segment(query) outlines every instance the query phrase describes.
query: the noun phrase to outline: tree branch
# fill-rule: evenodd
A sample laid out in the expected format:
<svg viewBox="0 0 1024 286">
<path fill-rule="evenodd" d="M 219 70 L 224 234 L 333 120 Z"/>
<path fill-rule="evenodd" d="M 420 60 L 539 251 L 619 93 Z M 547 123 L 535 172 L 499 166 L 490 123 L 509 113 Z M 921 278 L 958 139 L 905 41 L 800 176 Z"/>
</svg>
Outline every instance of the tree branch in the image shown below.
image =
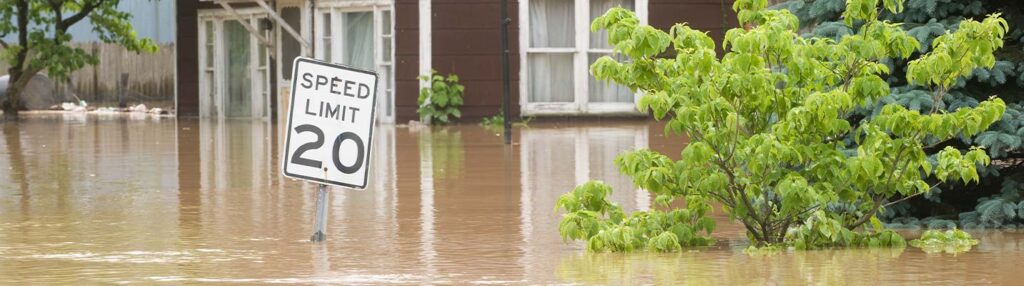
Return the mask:
<svg viewBox="0 0 1024 286">
<path fill-rule="evenodd" d="M 920 195 L 925 193 L 927 192 L 920 192 L 902 198 L 898 200 L 887 203 L 882 206 L 883 207 L 887 207 L 912 198 Z M 940 182 L 933 185 L 928 189 L 929 191 L 933 189 L 938 186 L 941 182 Z"/>
<path fill-rule="evenodd" d="M 57 26 L 58 32 L 64 32 L 67 28 L 83 19 L 87 16 L 94 10 L 103 4 L 107 0 L 96 0 L 94 1 L 90 1 L 85 4 L 80 11 L 68 18 L 60 20 Z"/>
</svg>

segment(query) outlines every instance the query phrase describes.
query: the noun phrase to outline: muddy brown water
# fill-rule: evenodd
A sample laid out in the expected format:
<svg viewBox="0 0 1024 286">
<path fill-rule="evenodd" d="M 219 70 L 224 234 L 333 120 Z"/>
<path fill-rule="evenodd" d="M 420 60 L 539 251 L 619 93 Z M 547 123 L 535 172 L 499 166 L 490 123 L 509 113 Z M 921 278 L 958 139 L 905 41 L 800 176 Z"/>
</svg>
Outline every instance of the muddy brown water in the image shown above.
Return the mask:
<svg viewBox="0 0 1024 286">
<path fill-rule="evenodd" d="M 914 248 L 785 252 L 770 256 L 749 256 L 740 252 L 745 246 L 742 229 L 719 215 L 718 246 L 680 253 L 590 254 L 578 243 L 564 243 L 557 234 L 558 214 L 552 206 L 559 196 L 581 182 L 596 178 L 615 186 L 614 200 L 630 211 L 651 208 L 651 195 L 634 187 L 613 168 L 612 158 L 623 150 L 646 147 L 677 156 L 686 139 L 662 136 L 662 126 L 646 121 L 604 121 L 588 123 L 536 123 L 514 130 L 515 146 L 505 148 L 499 136 L 473 124 L 431 130 L 390 125 L 376 127 L 369 187 L 363 191 L 332 189 L 326 243 L 308 243 L 313 223 L 315 185 L 289 180 L 279 176 L 277 127 L 263 121 L 205 121 L 118 115 L 36 114 L 25 117 L 20 124 L 1 124 L 0 151 L 0 284 L 217 284 L 593 284 L 738 285 L 1017 284 L 1023 283 L 1024 234 L 1016 232 L 974 232 L 981 242 L 973 251 L 960 255 L 926 254 Z"/>
</svg>

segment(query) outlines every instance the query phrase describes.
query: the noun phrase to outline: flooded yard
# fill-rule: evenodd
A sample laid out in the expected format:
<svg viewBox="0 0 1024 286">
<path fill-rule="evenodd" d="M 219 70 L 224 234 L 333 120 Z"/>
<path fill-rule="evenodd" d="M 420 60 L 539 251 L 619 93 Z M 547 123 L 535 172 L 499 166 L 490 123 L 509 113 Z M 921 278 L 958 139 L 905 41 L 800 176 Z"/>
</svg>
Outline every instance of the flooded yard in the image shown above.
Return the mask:
<svg viewBox="0 0 1024 286">
<path fill-rule="evenodd" d="M 647 121 L 604 121 L 581 123 L 536 123 L 515 130 L 513 147 L 502 146 L 501 137 L 474 124 L 428 129 L 382 125 L 375 130 L 369 187 L 362 191 L 331 189 L 326 242 L 308 243 L 313 224 L 316 186 L 280 177 L 278 126 L 261 121 L 207 121 L 116 115 L 39 114 L 26 116 L 19 124 L 4 124 L 0 141 L 0 282 L 14 284 L 157 284 L 221 283 L 226 284 L 601 284 L 788 285 L 967 284 L 1019 284 L 1024 278 L 1018 267 L 1024 254 L 1024 233 L 1009 231 L 973 232 L 981 243 L 965 255 L 927 254 L 915 248 L 786 252 L 769 256 L 751 256 L 741 253 L 746 244 L 742 227 L 717 214 L 716 247 L 671 254 L 588 254 L 581 243 L 564 243 L 558 235 L 559 213 L 553 209 L 556 199 L 577 184 L 596 178 L 615 187 L 614 199 L 628 211 L 650 209 L 653 198 L 618 173 L 611 160 L 624 149 L 651 148 L 676 157 L 685 143 L 682 137 L 665 137 L 659 124 Z"/>
</svg>

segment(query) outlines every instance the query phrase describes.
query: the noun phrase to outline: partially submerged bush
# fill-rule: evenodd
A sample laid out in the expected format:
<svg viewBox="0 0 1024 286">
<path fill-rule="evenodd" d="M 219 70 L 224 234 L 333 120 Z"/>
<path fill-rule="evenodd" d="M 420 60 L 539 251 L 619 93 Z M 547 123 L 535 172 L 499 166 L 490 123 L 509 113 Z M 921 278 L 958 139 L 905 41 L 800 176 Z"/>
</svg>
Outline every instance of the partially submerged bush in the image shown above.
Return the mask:
<svg viewBox="0 0 1024 286">
<path fill-rule="evenodd" d="M 457 118 L 461 118 L 461 113 L 460 109 L 464 102 L 463 98 L 464 90 L 464 86 L 459 83 L 459 77 L 453 74 L 443 77 L 437 73 L 437 71 L 432 70 L 432 74 L 421 76 L 418 78 L 431 84 L 421 89 L 418 99 L 418 107 L 417 112 L 423 122 L 430 124 L 446 124 L 450 122 L 452 117 Z"/>
<path fill-rule="evenodd" d="M 627 251 L 645 249 L 660 251 L 672 251 L 687 247 L 712 245 L 714 241 L 709 236 L 715 226 L 713 219 L 704 216 L 711 207 L 697 196 L 687 201 L 687 208 L 674 209 L 668 212 L 655 210 L 644 212 L 636 212 L 627 217 L 619 206 L 606 198 L 612 191 L 610 186 L 600 182 L 589 182 L 575 188 L 572 192 L 562 195 L 556 204 L 556 208 L 562 208 L 568 212 L 559 225 L 559 230 L 564 240 L 582 240 L 587 242 L 587 249 L 594 251 Z"/>
<path fill-rule="evenodd" d="M 978 241 L 972 238 L 970 234 L 958 229 L 951 229 L 946 231 L 932 230 L 928 230 L 924 232 L 920 238 L 910 241 L 910 245 L 919 248 L 928 253 L 935 253 L 942 252 L 956 254 L 968 251 L 974 246 L 978 244 Z"/>
<path fill-rule="evenodd" d="M 966 183 L 978 180 L 977 166 L 990 163 L 987 154 L 978 147 L 965 152 L 947 146 L 930 159 L 923 148 L 958 137 L 978 134 L 1000 118 L 1005 108 L 1003 101 L 994 97 L 970 107 L 925 115 L 894 103 L 885 104 L 879 113 L 864 117 L 852 117 L 855 108 L 875 104 L 891 91 L 882 76 L 890 72 L 885 60 L 906 59 L 920 51 L 918 41 L 897 24 L 877 20 L 878 0 L 848 0 L 844 19 L 858 31 L 835 40 L 822 38 L 805 39 L 797 35 L 798 19 L 787 11 L 765 10 L 766 0 L 739 0 L 733 5 L 743 28 L 729 29 L 722 44 L 727 53 L 719 58 L 709 35 L 678 23 L 668 33 L 641 24 L 632 12 L 616 7 L 594 20 L 592 30 L 607 29 L 615 51 L 632 59 L 621 63 L 610 57 L 599 58 L 590 68 L 596 78 L 613 81 L 645 94 L 638 104 L 641 111 L 650 109 L 658 120 L 667 119 L 666 132 L 688 135 L 690 141 L 677 162 L 651 149 L 628 152 L 615 159 L 622 172 L 632 177 L 635 184 L 655 194 L 662 205 L 682 197 L 688 205 L 674 210 L 692 210 L 713 201 L 721 205 L 730 218 L 742 222 L 752 243 L 759 246 L 802 242 L 802 248 L 866 245 L 899 246 L 904 242 L 895 233 L 883 231 L 880 224 L 870 233 L 853 234 L 854 230 L 868 222 L 895 198 L 919 195 L 931 190 L 935 182 L 956 181 Z M 981 21 L 963 20 L 958 30 L 936 38 L 930 51 L 909 62 L 907 81 L 929 88 L 932 98 L 941 98 L 958 78 L 969 76 L 976 68 L 993 66 L 993 51 L 1002 46 L 1007 24 L 996 14 Z M 582 207 L 571 208 L 559 201 L 567 212 L 560 227 L 564 238 L 593 240 L 604 225 L 621 225 L 626 216 L 619 211 L 606 216 Z M 651 241 L 662 234 L 633 224 L 629 233 L 651 233 L 630 237 Z M 895 13 L 902 9 L 902 0 L 884 0 L 881 8 Z M 691 224 L 701 218 L 693 217 L 676 223 Z M 631 245 L 647 245 L 647 241 L 627 242 Z M 635 213 L 634 218 L 661 210 Z M 611 250 L 630 250 L 638 247 L 618 247 Z M 676 58 L 658 57 L 669 52 Z"/>
</svg>

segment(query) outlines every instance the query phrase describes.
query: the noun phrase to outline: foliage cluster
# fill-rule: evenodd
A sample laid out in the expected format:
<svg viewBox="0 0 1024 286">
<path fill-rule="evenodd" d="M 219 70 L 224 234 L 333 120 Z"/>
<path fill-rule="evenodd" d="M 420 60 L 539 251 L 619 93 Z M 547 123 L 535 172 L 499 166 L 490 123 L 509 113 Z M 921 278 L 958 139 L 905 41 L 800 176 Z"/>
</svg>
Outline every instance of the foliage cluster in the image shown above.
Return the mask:
<svg viewBox="0 0 1024 286">
<path fill-rule="evenodd" d="M 490 130 L 494 130 L 503 128 L 504 124 L 504 115 L 503 111 L 499 111 L 497 115 L 482 118 L 480 125 Z M 535 118 L 533 117 L 522 117 L 519 122 L 513 121 L 512 125 L 515 126 L 524 127 L 528 126 L 530 122 Z"/>
<path fill-rule="evenodd" d="M 875 223 L 872 231 L 854 232 L 899 198 L 929 193 L 935 182 L 978 182 L 977 167 L 989 164 L 989 158 L 982 148 L 968 147 L 962 150 L 947 145 L 931 157 L 925 151 L 951 139 L 979 134 L 1001 118 L 1006 105 L 995 97 L 947 112 L 938 110 L 928 113 L 881 100 L 890 94 L 888 61 L 895 59 L 910 61 L 906 80 L 922 87 L 929 98 L 942 98 L 959 79 L 972 76 L 974 70 L 994 66 L 994 51 L 1002 46 L 1008 24 L 996 13 L 981 21 L 961 20 L 958 30 L 936 38 L 927 53 L 920 53 L 920 42 L 898 24 L 876 19 L 880 9 L 894 14 L 903 8 L 903 0 L 847 0 L 843 17 L 852 32 L 836 39 L 800 37 L 798 18 L 786 10 L 768 10 L 766 0 L 738 0 L 733 6 L 742 27 L 727 31 L 721 47 L 727 52 L 720 58 L 709 35 L 679 23 L 666 32 L 639 23 L 633 12 L 616 7 L 594 20 L 592 30 L 606 29 L 615 51 L 631 59 L 620 62 L 611 57 L 601 57 L 590 68 L 596 78 L 613 81 L 645 94 L 638 104 L 641 111 L 650 109 L 658 120 L 666 120 L 666 132 L 688 135 L 689 141 L 677 161 L 650 149 L 623 153 L 615 161 L 623 173 L 633 178 L 634 184 L 655 194 L 662 206 L 682 197 L 687 205 L 673 210 L 692 210 L 710 202 L 719 203 L 730 218 L 742 222 L 753 245 L 793 244 L 805 249 L 840 246 L 903 246 L 903 239 Z M 589 207 L 560 202 L 558 206 L 567 210 L 560 229 L 567 239 L 592 239 L 603 225 L 618 225 L 626 216 L 614 212 L 604 217 Z M 877 112 L 857 116 L 859 110 L 879 105 Z M 661 211 L 635 212 L 630 218 Z M 656 234 L 642 237 L 654 242 Z M 630 233 L 647 232 L 630 227 Z"/>
<path fill-rule="evenodd" d="M 452 118 L 461 118 L 461 112 L 459 109 L 463 104 L 464 86 L 459 83 L 459 76 L 450 73 L 446 78 L 440 75 L 433 69 L 431 75 L 424 75 L 419 77 L 420 80 L 428 82 L 428 86 L 421 89 L 418 98 L 418 107 L 417 112 L 423 122 L 433 124 L 447 124 L 451 122 Z"/>
<path fill-rule="evenodd" d="M 883 63 L 893 72 L 883 78 L 891 85 L 889 94 L 880 100 L 881 103 L 895 103 L 924 114 L 940 112 L 952 112 L 962 107 L 972 107 L 992 94 L 998 94 L 1008 102 L 1007 109 L 998 122 L 974 136 L 966 136 L 940 143 L 925 151 L 930 157 L 946 146 L 968 151 L 970 144 L 984 147 L 997 163 L 980 167 L 982 187 L 958 184 L 939 184 L 922 200 L 908 201 L 894 206 L 887 216 L 904 216 L 893 220 L 894 224 L 900 226 L 948 228 L 957 223 L 963 228 L 988 228 L 1019 227 L 1024 220 L 1016 215 L 1021 206 L 1014 208 L 1010 204 L 1023 204 L 1020 198 L 1024 191 L 1018 183 L 1024 175 L 1024 93 L 1019 92 L 1024 86 L 1024 29 L 1018 29 L 1024 26 L 1024 2 L 989 0 L 909 0 L 900 14 L 885 10 L 878 11 L 879 19 L 900 23 L 904 29 L 922 45 L 917 54 L 928 52 L 952 30 L 971 29 L 975 26 L 961 24 L 962 20 L 983 17 L 988 13 L 1002 12 L 1010 29 L 1004 36 L 1007 47 L 993 54 L 992 65 L 976 67 L 970 75 L 948 80 L 955 81 L 941 93 L 935 93 L 909 79 L 907 75 L 913 73 L 909 60 L 891 59 Z M 776 6 L 788 10 L 795 14 L 806 27 L 804 37 L 823 37 L 837 40 L 856 31 L 858 24 L 851 26 L 844 22 L 845 0 L 791 0 Z M 883 105 L 876 104 L 857 111 L 858 117 L 878 113 Z M 968 192 L 948 192 L 948 190 L 973 189 Z M 907 216 L 934 216 L 920 220 Z"/>
<path fill-rule="evenodd" d="M 973 246 L 978 244 L 977 240 L 973 239 L 969 233 L 954 228 L 946 231 L 932 230 L 925 231 L 920 238 L 910 241 L 910 245 L 919 248 L 928 253 L 937 253 L 942 252 L 954 254 L 965 252 L 970 250 Z"/>
<path fill-rule="evenodd" d="M 568 211 L 559 225 L 559 230 L 564 240 L 585 240 L 589 251 L 629 251 L 643 249 L 659 251 L 676 251 L 684 247 L 707 246 L 715 242 L 709 237 L 715 226 L 714 221 L 705 215 L 710 209 L 710 205 L 699 197 L 692 197 L 687 202 L 687 207 L 667 211 L 653 210 L 645 212 L 636 212 L 627 216 L 617 204 L 606 199 L 612 192 L 611 187 L 601 182 L 592 181 L 576 187 L 572 192 L 562 195 L 555 206 Z"/>
<path fill-rule="evenodd" d="M 59 80 L 67 77 L 70 73 L 87 65 L 98 64 L 98 57 L 80 48 L 70 46 L 72 38 L 67 29 L 87 18 L 99 39 L 104 42 L 118 44 L 133 52 L 155 52 L 158 48 L 150 39 L 138 38 L 130 22 L 132 15 L 126 12 L 116 10 L 120 0 L 0 0 L 0 59 L 8 63 L 11 82 L 8 86 L 6 102 L 1 103 L 6 116 L 16 118 L 21 92 L 35 74 L 44 70 L 49 77 Z M 15 35 L 16 41 L 6 42 L 4 38 L 9 35 Z"/>
</svg>

